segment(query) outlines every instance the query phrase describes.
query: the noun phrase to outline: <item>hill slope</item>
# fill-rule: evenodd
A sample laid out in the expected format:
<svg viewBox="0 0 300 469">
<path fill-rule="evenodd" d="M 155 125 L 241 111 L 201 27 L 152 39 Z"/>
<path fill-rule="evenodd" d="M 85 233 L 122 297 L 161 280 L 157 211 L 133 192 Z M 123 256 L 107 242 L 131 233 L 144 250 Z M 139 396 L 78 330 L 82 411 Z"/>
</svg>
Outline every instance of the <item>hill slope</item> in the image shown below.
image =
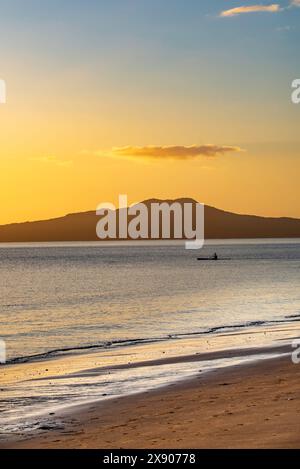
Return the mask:
<svg viewBox="0 0 300 469">
<path fill-rule="evenodd" d="M 205 238 L 209 239 L 224 238 L 222 239 L 239 238 L 271 238 L 300 237 L 300 220 L 291 218 L 266 218 L 257 216 L 236 214 L 224 211 L 209 206 L 205 206 Z M 0 242 L 22 242 L 79 241 L 94 241 L 98 240 L 96 233 L 96 225 L 99 219 L 94 210 L 89 212 L 69 214 L 63 217 L 47 220 L 12 224 L 0 226 Z M 177 199 L 179 203 L 189 202 L 196 203 L 192 199 Z M 151 202 L 159 200 L 153 199 L 144 202 L 148 207 Z M 170 203 L 175 201 L 165 201 Z"/>
</svg>

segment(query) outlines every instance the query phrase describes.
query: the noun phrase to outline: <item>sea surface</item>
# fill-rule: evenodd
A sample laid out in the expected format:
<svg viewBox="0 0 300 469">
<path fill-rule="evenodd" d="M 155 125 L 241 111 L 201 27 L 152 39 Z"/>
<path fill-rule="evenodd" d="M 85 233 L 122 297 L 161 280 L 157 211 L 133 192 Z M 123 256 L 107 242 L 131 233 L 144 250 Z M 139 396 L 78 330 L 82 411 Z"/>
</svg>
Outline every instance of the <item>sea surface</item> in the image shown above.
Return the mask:
<svg viewBox="0 0 300 469">
<path fill-rule="evenodd" d="M 136 392 L 190 376 L 199 371 L 199 363 L 182 362 L 167 365 L 117 369 L 113 372 L 104 372 L 105 367 L 118 367 L 151 359 L 234 348 L 265 347 L 297 336 L 300 318 L 300 240 L 209 241 L 201 251 L 187 251 L 182 244 L 137 246 L 101 245 L 94 243 L 72 243 L 5 245 L 0 246 L 0 338 L 6 342 L 7 364 L 0 366 L 0 376 L 16 369 L 16 380 L 3 386 L 0 398 L 0 419 L 2 423 L 2 433 L 24 431 L 40 425 L 40 417 L 33 423 L 27 419 L 61 406 Z M 46 360 L 61 365 L 50 378 L 39 382 L 31 367 L 32 376 L 19 376 L 21 367 Z M 264 358 L 264 353 L 247 357 L 202 361 L 201 366 L 203 370 L 226 366 L 242 361 Z M 197 261 L 197 256 L 211 255 L 218 252 L 219 261 Z M 87 373 L 88 368 L 101 368 L 101 373 Z M 66 366 L 66 359 L 72 372 L 69 377 Z"/>
</svg>

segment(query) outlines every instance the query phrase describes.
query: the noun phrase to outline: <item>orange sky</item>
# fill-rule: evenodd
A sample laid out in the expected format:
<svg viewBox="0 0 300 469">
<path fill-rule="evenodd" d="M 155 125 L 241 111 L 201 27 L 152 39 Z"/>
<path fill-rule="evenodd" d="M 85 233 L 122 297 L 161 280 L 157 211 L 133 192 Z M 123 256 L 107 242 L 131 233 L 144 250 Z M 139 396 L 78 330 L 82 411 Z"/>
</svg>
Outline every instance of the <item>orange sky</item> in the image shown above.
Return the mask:
<svg viewBox="0 0 300 469">
<path fill-rule="evenodd" d="M 149 3 L 145 0 L 132 12 L 132 2 L 125 0 L 122 8 L 113 0 L 110 6 L 101 1 L 94 11 L 69 11 L 65 0 L 58 20 L 56 0 L 50 4 L 47 18 L 31 9 L 28 1 L 28 15 L 21 19 L 7 6 L 2 15 L 0 25 L 8 41 L 0 45 L 2 63 L 1 76 L 7 83 L 7 104 L 0 106 L 0 196 L 2 201 L 0 223 L 50 218 L 72 212 L 96 209 L 99 203 L 109 201 L 116 203 L 120 193 L 128 194 L 130 203 L 152 197 L 171 198 L 192 197 L 201 202 L 231 211 L 271 216 L 300 216 L 299 155 L 300 146 L 299 131 L 300 107 L 292 104 L 290 99 L 292 79 L 296 78 L 297 69 L 292 59 L 295 46 L 292 26 L 300 12 L 297 8 L 285 13 L 253 13 L 233 18 L 219 16 L 218 2 L 205 2 L 182 15 L 183 4 L 174 0 L 172 13 L 153 0 L 151 14 L 157 13 L 157 21 L 149 24 Z M 232 151 L 192 154 L 186 147 L 209 145 L 220 148 L 235 147 Z M 164 146 L 179 147 L 179 154 L 168 154 Z M 122 20 L 126 4 L 131 14 L 130 19 Z M 149 146 L 156 146 L 153 157 L 149 157 Z M 290 29 L 280 30 L 288 21 Z M 126 152 L 113 149 L 127 147 Z"/>
</svg>

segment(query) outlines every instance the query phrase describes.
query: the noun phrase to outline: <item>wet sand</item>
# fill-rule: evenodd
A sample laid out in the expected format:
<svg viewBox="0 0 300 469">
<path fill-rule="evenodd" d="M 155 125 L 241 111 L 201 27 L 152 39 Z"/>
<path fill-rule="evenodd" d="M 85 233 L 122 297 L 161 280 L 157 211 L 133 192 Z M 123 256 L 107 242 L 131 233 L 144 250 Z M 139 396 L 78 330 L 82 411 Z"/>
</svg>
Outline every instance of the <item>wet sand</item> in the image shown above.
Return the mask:
<svg viewBox="0 0 300 469">
<path fill-rule="evenodd" d="M 1 447 L 14 448 L 180 448 L 300 448 L 300 365 L 293 365 L 290 355 L 278 358 L 265 360 L 246 365 L 239 365 L 207 373 L 201 373 L 201 363 L 197 377 L 141 394 L 118 398 L 82 406 L 74 410 L 49 416 L 50 421 L 60 422 L 60 429 L 50 430 L 46 428 L 37 436 L 32 438 L 28 434 L 17 441 L 2 443 Z"/>
</svg>

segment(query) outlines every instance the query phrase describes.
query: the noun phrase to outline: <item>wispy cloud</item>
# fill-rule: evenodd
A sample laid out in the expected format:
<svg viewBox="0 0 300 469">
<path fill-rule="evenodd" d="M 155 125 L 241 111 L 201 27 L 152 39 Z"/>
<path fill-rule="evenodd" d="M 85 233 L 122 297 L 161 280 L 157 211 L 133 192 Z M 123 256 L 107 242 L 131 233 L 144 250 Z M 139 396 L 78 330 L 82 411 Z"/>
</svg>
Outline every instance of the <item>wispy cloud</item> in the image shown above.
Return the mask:
<svg viewBox="0 0 300 469">
<path fill-rule="evenodd" d="M 220 14 L 221 17 L 231 17 L 236 16 L 242 14 L 250 13 L 265 12 L 275 13 L 281 11 L 281 8 L 279 4 L 272 4 L 270 5 L 260 5 L 242 6 L 222 11 Z M 300 3 L 299 0 L 293 0 L 297 3 Z"/>
<path fill-rule="evenodd" d="M 259 4 L 247 6 L 241 6 L 226 10 L 222 11 L 219 16 L 224 17 L 232 17 L 248 13 L 255 13 L 264 12 L 275 13 L 283 11 L 290 9 L 294 7 L 300 7 L 300 0 L 290 0 L 288 6 L 282 7 L 278 4 L 274 4 L 266 5 Z"/>
<path fill-rule="evenodd" d="M 216 157 L 222 154 L 243 152 L 244 150 L 237 146 L 227 146 L 206 144 L 204 145 L 200 145 L 182 146 L 178 145 L 162 146 L 146 146 L 142 147 L 134 146 L 118 147 L 112 148 L 110 152 L 98 152 L 99 155 L 121 158 L 150 159 L 157 159 L 186 160 L 197 159 L 203 157 Z"/>
<path fill-rule="evenodd" d="M 58 158 L 54 156 L 44 156 L 40 157 L 34 157 L 30 159 L 33 161 L 35 161 L 48 164 L 53 164 L 57 166 L 66 167 L 70 166 L 72 163 L 72 161 L 70 160 L 61 160 Z"/>
</svg>

